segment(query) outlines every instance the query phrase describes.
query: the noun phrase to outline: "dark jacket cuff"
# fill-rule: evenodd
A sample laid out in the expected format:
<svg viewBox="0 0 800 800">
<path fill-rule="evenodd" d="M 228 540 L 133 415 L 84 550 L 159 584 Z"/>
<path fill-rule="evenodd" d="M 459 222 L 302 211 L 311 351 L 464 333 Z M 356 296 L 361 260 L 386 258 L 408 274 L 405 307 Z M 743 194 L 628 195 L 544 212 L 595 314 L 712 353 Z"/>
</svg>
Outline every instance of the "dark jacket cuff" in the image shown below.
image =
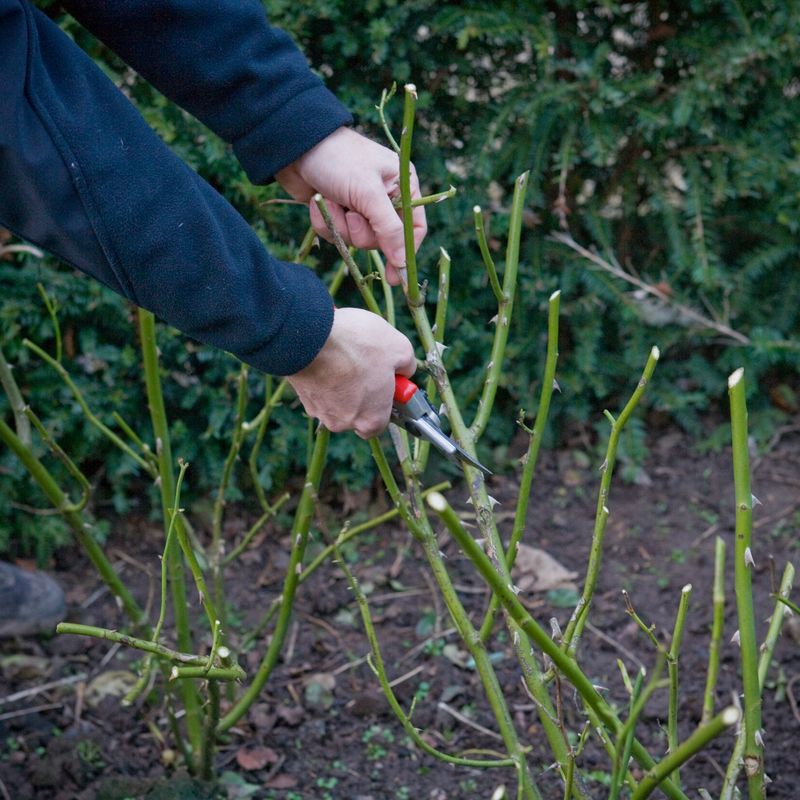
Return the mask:
<svg viewBox="0 0 800 800">
<path fill-rule="evenodd" d="M 340 127 L 352 124 L 352 116 L 327 88 L 321 85 L 308 89 L 293 97 L 284 105 L 265 119 L 254 129 L 233 143 L 233 150 L 253 184 L 270 183 L 278 171 L 290 164 Z"/>
</svg>

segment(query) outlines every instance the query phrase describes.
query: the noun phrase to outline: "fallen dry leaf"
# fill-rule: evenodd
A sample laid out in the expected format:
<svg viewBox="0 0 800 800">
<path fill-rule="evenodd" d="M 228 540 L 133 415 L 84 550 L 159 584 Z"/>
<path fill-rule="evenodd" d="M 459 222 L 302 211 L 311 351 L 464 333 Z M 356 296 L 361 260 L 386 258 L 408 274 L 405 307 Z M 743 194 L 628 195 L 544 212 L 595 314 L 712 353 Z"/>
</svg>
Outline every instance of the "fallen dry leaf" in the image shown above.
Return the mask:
<svg viewBox="0 0 800 800">
<path fill-rule="evenodd" d="M 574 580 L 579 573 L 569 570 L 545 551 L 524 544 L 520 544 L 512 575 L 515 585 L 523 592 L 544 592 L 554 589 L 577 589 Z"/>
<path fill-rule="evenodd" d="M 265 784 L 265 788 L 276 789 L 293 789 L 297 784 L 297 779 L 287 773 L 279 773 L 273 777 Z"/>
<path fill-rule="evenodd" d="M 237 763 L 243 770 L 252 771 L 263 769 L 267 766 L 278 762 L 279 757 L 275 751 L 268 747 L 264 746 L 241 746 L 236 754 L 236 759 Z"/>
</svg>

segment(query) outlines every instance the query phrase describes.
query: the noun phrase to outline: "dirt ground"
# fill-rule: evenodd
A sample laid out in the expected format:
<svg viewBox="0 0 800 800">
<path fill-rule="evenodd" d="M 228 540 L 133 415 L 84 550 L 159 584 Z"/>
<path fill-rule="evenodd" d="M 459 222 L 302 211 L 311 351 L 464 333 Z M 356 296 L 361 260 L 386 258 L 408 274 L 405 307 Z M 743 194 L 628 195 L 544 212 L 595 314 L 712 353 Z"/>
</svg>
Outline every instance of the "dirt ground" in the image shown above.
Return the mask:
<svg viewBox="0 0 800 800">
<path fill-rule="evenodd" d="M 339 569 L 328 564 L 300 589 L 283 656 L 261 699 L 221 747 L 216 766 L 224 787 L 206 791 L 174 770 L 169 738 L 162 740 L 163 709 L 148 707 L 121 708 L 117 697 L 100 695 L 110 682 L 98 674 L 132 669 L 136 654 L 106 643 L 69 636 L 0 642 L 3 684 L 0 717 L 0 793 L 6 800 L 199 797 L 376 800 L 488 798 L 504 783 L 513 797 L 514 776 L 505 770 L 479 770 L 447 766 L 417 751 L 393 716 L 364 657 L 368 649 L 354 600 Z M 665 639 L 671 630 L 681 587 L 691 582 L 693 591 L 680 662 L 682 739 L 699 722 L 706 671 L 715 535 L 726 538 L 732 565 L 733 501 L 729 451 L 699 455 L 678 432 L 665 432 L 654 439 L 638 486 L 614 479 L 603 567 L 591 618 L 578 655 L 584 669 L 624 711 L 628 703 L 616 662 L 622 658 L 629 671 L 655 662 L 654 648 L 626 613 L 620 590 L 626 588 L 637 610 Z M 398 696 L 407 709 L 416 695 L 414 721 L 431 743 L 448 752 L 502 749 L 476 673 L 465 660 L 417 546 L 395 523 L 361 535 L 347 555 L 364 585 Z M 800 563 L 800 431 L 787 431 L 754 463 L 753 490 L 761 502 L 755 513 L 754 578 L 760 639 L 772 607 L 772 581 L 789 559 Z M 526 543 L 543 549 L 582 579 L 590 544 L 598 479 L 596 465 L 577 450 L 542 454 L 530 509 Z M 800 774 L 796 750 L 800 735 L 800 621 L 786 623 L 767 682 L 763 710 L 770 799 L 797 799 Z M 255 624 L 281 585 L 288 541 L 274 528 L 242 558 L 231 577 L 230 630 L 234 643 Z M 508 637 L 500 625 L 489 649 L 545 800 L 563 797 L 546 752 L 536 710 L 522 687 Z M 143 520 L 127 519 L 113 525 L 110 555 L 144 603 L 159 568 L 160 530 Z M 65 552 L 54 567 L 69 597 L 69 620 L 117 628 L 125 622 L 85 559 L 78 552 Z M 728 733 L 681 771 L 684 789 L 693 798 L 701 786 L 716 794 L 734 739 Z M 488 600 L 484 585 L 444 533 L 441 546 L 463 602 L 478 621 Z M 735 701 L 738 655 L 730 639 L 737 626 L 733 587 L 728 585 L 717 708 Z M 665 752 L 666 696 L 662 691 L 651 698 L 638 732 L 654 754 Z M 520 595 L 545 628 L 553 616 L 564 626 L 569 614 L 562 593 L 525 592 Z M 590 796 L 600 799 L 608 794 L 597 774 L 607 755 L 592 740 L 580 758 Z M 516 492 L 514 477 L 492 477 L 491 490 L 500 502 L 502 528 L 507 535 Z M 568 728 L 580 730 L 583 719 L 567 688 L 563 710 Z M 252 676 L 265 644 L 262 639 L 239 662 Z M 367 494 L 345 498 L 351 506 L 383 502 Z M 234 539 L 250 520 L 240 519 L 227 532 Z M 463 502 L 465 492 L 457 487 L 449 495 L 455 506 Z M 328 496 L 340 504 L 343 493 L 329 486 Z M 10 702 L 4 698 L 29 689 L 37 690 Z M 325 511 L 329 522 L 342 511 Z"/>
</svg>

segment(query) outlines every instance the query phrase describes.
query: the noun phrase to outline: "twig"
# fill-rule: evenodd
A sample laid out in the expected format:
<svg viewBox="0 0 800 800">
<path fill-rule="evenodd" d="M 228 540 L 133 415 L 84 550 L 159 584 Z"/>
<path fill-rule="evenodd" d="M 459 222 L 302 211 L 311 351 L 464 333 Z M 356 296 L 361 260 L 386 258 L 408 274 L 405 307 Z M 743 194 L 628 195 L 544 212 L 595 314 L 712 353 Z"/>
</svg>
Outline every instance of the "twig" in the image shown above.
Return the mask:
<svg viewBox="0 0 800 800">
<path fill-rule="evenodd" d="M 800 679 L 800 675 L 795 675 L 787 682 L 786 689 L 787 696 L 793 714 L 797 722 L 800 723 L 800 709 L 797 700 L 794 695 L 793 688 L 795 683 Z"/>
<path fill-rule="evenodd" d="M 640 379 L 636 388 L 616 420 L 607 410 L 606 415 L 612 424 L 604 461 L 600 468 L 602 475 L 596 506 L 595 521 L 589 563 L 581 597 L 569 621 L 563 639 L 563 648 L 574 655 L 582 629 L 587 619 L 599 573 L 602 557 L 604 535 L 609 514 L 608 502 L 612 477 L 617 453 L 618 441 L 624 426 L 638 404 L 654 371 L 660 357 L 659 347 L 652 347 Z"/>
<path fill-rule="evenodd" d="M 729 706 L 721 712 L 707 724 L 699 728 L 673 751 L 645 774 L 638 786 L 631 796 L 631 800 L 645 800 L 668 776 L 725 730 L 738 722 L 741 716 L 740 710 L 733 706 Z"/>
<path fill-rule="evenodd" d="M 591 251 L 578 244 L 571 235 L 560 232 L 554 232 L 549 236 L 554 240 L 568 247 L 596 265 L 618 278 L 638 287 L 648 294 L 657 298 L 666 304 L 670 305 L 685 317 L 691 319 L 704 328 L 711 329 L 741 344 L 747 345 L 751 343 L 750 338 L 728 326 L 710 319 L 692 308 L 676 301 L 656 287 L 632 275 L 616 265 L 610 263 Z"/>
<path fill-rule="evenodd" d="M 640 667 L 644 667 L 644 662 L 634 653 L 625 647 L 617 641 L 589 622 L 587 622 L 585 628 L 598 638 L 615 648 L 630 661 Z"/>
<path fill-rule="evenodd" d="M 437 705 L 437 708 L 445 712 L 462 723 L 470 727 L 495 740 L 503 741 L 502 737 L 495 732 L 483 726 L 466 716 L 462 714 L 441 700 Z"/>
<path fill-rule="evenodd" d="M 0 714 L 0 722 L 14 718 L 20 717 L 39 712 L 63 707 L 65 703 L 59 702 L 57 703 L 52 703 L 39 705 Z"/>
<path fill-rule="evenodd" d="M 389 686 L 393 688 L 403 683 L 424 670 L 426 665 L 424 664 L 419 664 L 418 666 L 389 682 Z"/>
<path fill-rule="evenodd" d="M 61 679 L 42 684 L 28 689 L 19 691 L 0 699 L 0 707 L 49 691 L 52 689 L 73 684 L 87 679 L 88 673 L 78 673 L 78 674 Z"/>
</svg>

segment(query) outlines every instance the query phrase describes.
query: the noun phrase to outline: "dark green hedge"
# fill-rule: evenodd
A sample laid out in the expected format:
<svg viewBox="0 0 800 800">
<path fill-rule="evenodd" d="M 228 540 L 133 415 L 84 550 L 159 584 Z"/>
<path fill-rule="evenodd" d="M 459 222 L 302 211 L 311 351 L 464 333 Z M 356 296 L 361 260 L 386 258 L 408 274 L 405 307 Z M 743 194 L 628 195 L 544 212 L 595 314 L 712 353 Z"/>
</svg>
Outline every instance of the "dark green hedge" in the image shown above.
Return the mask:
<svg viewBox="0 0 800 800">
<path fill-rule="evenodd" d="M 736 365 L 747 367 L 755 422 L 768 427 L 783 414 L 770 400 L 792 411 L 798 373 L 800 177 L 800 5 L 796 2 L 435 2 L 431 0 L 272 0 L 265 4 L 274 23 L 289 30 L 367 132 L 381 139 L 375 103 L 391 82 L 414 81 L 421 95 L 414 158 L 426 190 L 434 191 L 455 183 L 460 194 L 429 211 L 430 233 L 421 251 L 422 277 L 434 275 L 438 246 L 445 246 L 454 260 L 449 365 L 465 397 L 476 394 L 486 358 L 492 300 L 471 231 L 473 203 L 491 211 L 491 230 L 500 263 L 512 178 L 530 167 L 532 181 L 523 239 L 520 295 L 500 401 L 506 413 L 491 432 L 493 445 L 509 441 L 518 406 L 530 407 L 542 358 L 543 310 L 551 290 L 562 288 L 563 327 L 556 425 L 593 422 L 604 405 L 614 405 L 638 374 L 651 344 L 659 344 L 663 356 L 648 403 L 699 435 L 700 414 L 713 409 L 725 396 L 725 377 Z M 34 286 L 39 275 L 62 306 L 63 324 L 74 332 L 73 367 L 99 411 L 121 407 L 133 423 L 145 424 L 129 309 L 95 285 L 23 258 L 0 263 L 5 351 L 20 364 L 32 401 L 77 452 L 110 479 L 117 508 L 125 509 L 128 466 L 87 431 L 51 373 L 29 361 L 14 343 L 21 333 L 48 344 L 51 333 Z M 300 209 L 263 204 L 277 189 L 251 187 L 225 145 L 150 88 L 67 18 L 62 23 L 117 82 L 125 86 L 149 122 L 175 150 L 234 203 L 271 247 L 285 256 L 292 252 L 307 226 Z M 233 361 L 170 333 L 163 349 L 179 451 L 195 462 L 195 489 L 208 482 L 226 444 L 221 437 L 231 413 Z M 575 241 L 751 340 L 740 346 L 711 330 L 699 330 L 549 237 L 566 225 Z M 363 482 L 369 473 L 366 450 L 342 436 L 332 452 L 344 481 Z M 263 477 L 278 481 L 292 469 L 302 429 L 277 440 Z M 0 503 L 34 502 L 7 453 L 0 459 Z M 0 551 L 13 531 L 32 531 L 42 521 L 16 509 L 9 523 L 0 520 Z M 328 247 L 318 256 L 322 273 L 334 264 Z M 641 445 L 641 429 L 634 426 L 628 449 Z M 400 104 L 388 110 L 396 128 Z"/>
</svg>

